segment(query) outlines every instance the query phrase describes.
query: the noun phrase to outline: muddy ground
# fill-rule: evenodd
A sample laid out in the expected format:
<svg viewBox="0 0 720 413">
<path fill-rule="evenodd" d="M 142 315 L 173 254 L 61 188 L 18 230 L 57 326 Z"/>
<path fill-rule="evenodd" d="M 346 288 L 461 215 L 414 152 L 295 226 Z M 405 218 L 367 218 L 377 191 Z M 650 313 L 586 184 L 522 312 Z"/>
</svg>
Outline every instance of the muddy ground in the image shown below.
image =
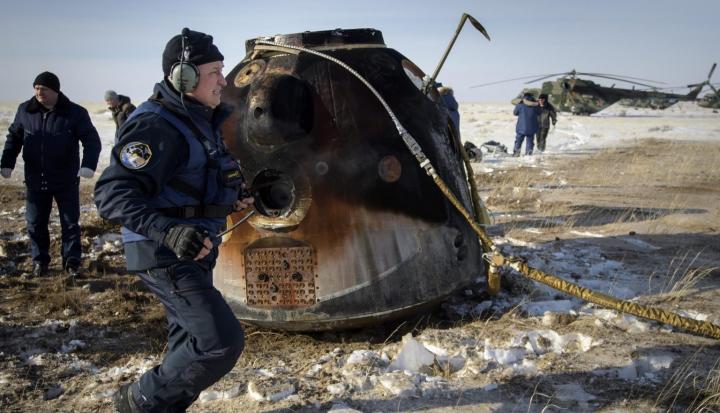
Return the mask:
<svg viewBox="0 0 720 413">
<path fill-rule="evenodd" d="M 585 306 L 543 316 L 522 310 L 527 303 L 566 300 L 565 296 L 534 285 L 507 271 L 500 297 L 488 297 L 480 283 L 465 290 L 429 314 L 359 331 L 316 334 L 290 334 L 247 327 L 247 348 L 232 372 L 209 390 L 190 412 L 247 412 L 322 411 L 344 408 L 366 412 L 387 411 L 609 411 L 684 411 L 709 406 L 707 412 L 720 410 L 719 341 L 648 323 L 614 317 L 602 318 Z M 558 274 L 573 281 L 596 277 L 614 285 L 617 291 L 641 292 L 640 301 L 720 320 L 720 142 L 675 141 L 643 139 L 614 148 L 545 155 L 530 163 L 512 164 L 485 172 L 483 164 L 475 164 L 481 195 L 497 221 L 489 228 L 506 252 L 528 257 L 532 265 L 545 269 L 572 272 Z M 66 279 L 55 257 L 49 277 L 29 278 L 28 240 L 24 233 L 24 189 L 16 184 L 0 188 L 0 412 L 111 412 L 111 393 L 162 357 L 165 338 L 163 308 L 135 277 L 124 272 L 121 248 L 109 234 L 118 230 L 98 218 L 91 201 L 91 184 L 82 184 L 83 247 L 86 258 L 83 278 Z M 533 369 L 489 360 L 486 354 L 520 332 L 549 330 L 565 337 L 575 333 L 592 341 L 592 345 L 547 352 L 532 358 Z M 463 362 L 457 369 L 441 365 L 420 374 L 395 377 L 384 370 L 402 346 L 401 337 L 407 334 L 462 356 Z M 584 266 L 558 267 L 555 259 L 569 254 L 589 267 L 607 260 L 621 264 L 596 273 L 581 271 Z M 248 384 L 269 396 L 291 387 L 290 396 L 274 402 L 252 400 Z M 381 357 L 353 368 L 347 358 L 356 350 L 368 350 Z M 52 221 L 53 252 L 59 256 L 59 222 Z M 480 305 L 484 311 L 463 311 Z M 407 391 L 395 389 L 404 383 Z"/>
</svg>

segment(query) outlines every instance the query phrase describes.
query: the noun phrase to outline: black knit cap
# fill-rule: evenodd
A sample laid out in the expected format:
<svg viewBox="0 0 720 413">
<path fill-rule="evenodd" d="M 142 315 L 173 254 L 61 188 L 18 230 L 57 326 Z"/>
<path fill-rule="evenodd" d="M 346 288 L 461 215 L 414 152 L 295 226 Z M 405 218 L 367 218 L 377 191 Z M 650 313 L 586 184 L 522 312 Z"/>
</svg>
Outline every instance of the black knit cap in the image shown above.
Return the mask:
<svg viewBox="0 0 720 413">
<path fill-rule="evenodd" d="M 543 99 L 547 100 L 548 99 L 548 95 L 544 93 L 540 94 L 538 99 Z"/>
<path fill-rule="evenodd" d="M 197 65 L 218 61 L 223 61 L 224 57 L 216 46 L 212 43 L 213 39 L 211 35 L 191 30 L 183 29 L 184 34 L 186 30 L 185 47 L 189 49 L 189 55 L 185 60 Z M 183 35 L 179 34 L 170 39 L 166 46 L 162 56 L 162 66 L 164 75 L 169 76 L 172 65 L 180 61 L 183 50 Z"/>
<path fill-rule="evenodd" d="M 35 79 L 33 83 L 33 87 L 37 85 L 44 86 L 58 93 L 60 92 L 60 82 L 58 77 L 54 74 L 50 72 L 46 71 L 39 74 Z"/>
</svg>

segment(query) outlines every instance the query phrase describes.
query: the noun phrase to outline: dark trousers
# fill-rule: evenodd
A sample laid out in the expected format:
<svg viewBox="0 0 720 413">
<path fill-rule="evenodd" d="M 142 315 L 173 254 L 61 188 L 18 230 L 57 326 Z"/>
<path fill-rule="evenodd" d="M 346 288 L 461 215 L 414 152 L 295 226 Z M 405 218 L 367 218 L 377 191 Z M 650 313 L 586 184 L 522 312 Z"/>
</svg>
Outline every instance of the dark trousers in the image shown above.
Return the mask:
<svg viewBox="0 0 720 413">
<path fill-rule="evenodd" d="M 212 271 L 193 261 L 187 261 L 163 268 L 155 268 L 139 274 L 144 283 L 157 297 L 165 307 L 168 324 L 168 341 L 167 352 L 161 364 L 144 373 L 132 389 L 137 405 L 147 412 L 184 412 L 203 390 L 219 380 L 234 367 L 244 348 L 244 334 L 240 324 L 221 294 L 212 285 Z"/>
<path fill-rule="evenodd" d="M 50 214 L 52 209 L 52 203 L 54 198 L 58 208 L 61 226 L 62 256 L 63 268 L 69 260 L 79 265 L 81 257 L 81 244 L 79 220 L 80 215 L 79 200 L 79 186 L 73 186 L 61 191 L 34 191 L 27 189 L 26 194 L 26 216 L 28 232 L 31 243 L 31 253 L 33 261 L 46 265 L 50 262 L 49 248 L 50 242 L 48 227 Z"/>
<path fill-rule="evenodd" d="M 517 133 L 515 138 L 515 142 L 513 154 L 519 154 L 522 145 L 524 139 L 526 143 L 526 154 L 530 156 L 533 152 L 534 144 L 534 135 L 522 135 Z"/>
<path fill-rule="evenodd" d="M 537 142 L 537 147 L 540 152 L 545 152 L 546 142 L 547 135 L 548 137 L 549 128 L 540 128 L 536 136 Z"/>
</svg>

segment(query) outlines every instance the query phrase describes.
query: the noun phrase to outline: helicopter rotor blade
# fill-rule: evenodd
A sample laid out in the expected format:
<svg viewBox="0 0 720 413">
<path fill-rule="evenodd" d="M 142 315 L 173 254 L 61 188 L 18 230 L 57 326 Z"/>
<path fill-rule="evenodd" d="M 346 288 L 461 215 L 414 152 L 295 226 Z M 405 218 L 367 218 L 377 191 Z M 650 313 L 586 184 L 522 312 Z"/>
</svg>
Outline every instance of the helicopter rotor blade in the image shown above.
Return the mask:
<svg viewBox="0 0 720 413">
<path fill-rule="evenodd" d="M 654 86 L 643 83 L 634 81 L 632 81 L 620 78 L 618 78 L 610 76 L 606 76 L 594 75 L 596 77 L 610 79 L 621 81 L 627 83 L 629 83 L 648 87 L 652 88 Z"/>
<path fill-rule="evenodd" d="M 707 80 L 709 81 L 711 77 L 714 72 L 715 68 L 716 70 L 717 63 L 713 63 L 713 64 L 708 75 Z"/>
<path fill-rule="evenodd" d="M 530 76 L 526 76 L 508 79 L 497 81 L 481 84 L 470 86 L 470 88 L 474 88 L 487 86 L 497 84 L 527 79 L 532 78 L 534 78 L 541 75 L 534 75 Z"/>
<path fill-rule="evenodd" d="M 539 78 L 529 81 L 525 82 L 525 84 L 533 83 L 538 81 L 546 79 L 551 77 L 558 76 L 563 76 L 570 75 L 573 73 L 571 72 L 564 72 L 562 73 L 557 73 L 553 74 L 545 75 Z"/>
<path fill-rule="evenodd" d="M 573 69 L 572 71 L 551 74 L 522 77 L 515 78 L 471 86 L 471 88 L 487 86 L 502 83 L 518 80 L 533 78 L 533 80 L 526 81 L 525 84 L 529 84 L 556 76 L 570 77 L 575 79 L 579 76 L 586 76 L 603 78 L 615 80 L 647 87 L 651 89 L 661 89 L 682 88 L 681 86 L 677 87 L 668 87 L 662 88 L 644 83 L 638 82 L 638 80 L 652 83 L 665 84 L 664 82 L 647 79 L 628 76 L 617 75 L 586 72 L 578 72 Z M 698 86 L 696 85 L 691 85 L 687 87 Z"/>
<path fill-rule="evenodd" d="M 665 82 L 651 80 L 647 79 L 628 76 L 620 75 L 608 74 L 598 73 L 594 73 L 578 72 L 577 74 L 579 75 L 598 76 L 598 77 L 607 76 L 618 78 L 622 78 L 634 80 L 639 81 L 643 81 L 652 83 L 665 84 Z"/>
<path fill-rule="evenodd" d="M 717 89 L 715 88 L 713 84 L 708 84 L 708 86 L 712 89 L 715 94 L 715 98 L 718 99 L 720 99 L 720 94 L 719 94 Z"/>
</svg>

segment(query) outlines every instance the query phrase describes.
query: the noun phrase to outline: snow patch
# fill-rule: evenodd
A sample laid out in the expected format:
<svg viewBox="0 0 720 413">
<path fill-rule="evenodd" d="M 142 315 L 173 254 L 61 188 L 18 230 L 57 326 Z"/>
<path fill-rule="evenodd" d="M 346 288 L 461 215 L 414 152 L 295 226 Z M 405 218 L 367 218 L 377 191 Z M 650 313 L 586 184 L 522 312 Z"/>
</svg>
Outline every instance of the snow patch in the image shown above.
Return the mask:
<svg viewBox="0 0 720 413">
<path fill-rule="evenodd" d="M 350 408 L 347 404 L 343 403 L 336 403 L 338 404 L 333 404 L 329 411 L 327 412 L 340 413 L 362 413 L 361 411 Z"/>
<path fill-rule="evenodd" d="M 650 330 L 650 324 L 640 320 L 635 316 L 624 314 L 618 314 L 616 311 L 608 309 L 593 309 L 592 314 L 599 319 L 595 321 L 597 325 L 603 328 L 604 324 L 609 324 L 629 333 L 642 333 Z"/>
<path fill-rule="evenodd" d="M 295 386 L 292 384 L 282 384 L 274 386 L 263 386 L 262 383 L 257 383 L 253 381 L 248 382 L 247 394 L 252 400 L 259 401 L 277 402 L 278 401 L 286 398 L 295 393 Z"/>
<path fill-rule="evenodd" d="M 409 372 L 405 371 L 395 371 L 381 375 L 378 380 L 382 386 L 394 396 L 401 398 L 405 398 L 415 396 L 417 392 L 416 385 L 419 380 L 416 376 Z"/>
<path fill-rule="evenodd" d="M 220 391 L 206 390 L 201 393 L 198 398 L 198 403 L 204 403 L 215 400 L 225 400 L 235 398 L 239 396 L 241 392 L 241 385 L 237 385 L 225 391 Z"/>
<path fill-rule="evenodd" d="M 566 384 L 559 384 L 554 386 L 555 390 L 554 397 L 562 401 L 576 402 L 579 408 L 585 412 L 588 408 L 588 402 L 596 399 L 595 396 L 585 391 L 582 385 L 578 383 L 570 383 Z"/>
<path fill-rule="evenodd" d="M 541 316 L 548 312 L 563 313 L 568 313 L 573 309 L 574 305 L 572 301 L 568 300 L 553 300 L 551 301 L 542 301 L 523 303 L 522 307 L 524 311 L 528 313 L 529 316 Z"/>
<path fill-rule="evenodd" d="M 435 354 L 430 351 L 422 344 L 413 338 L 409 332 L 402 339 L 403 346 L 398 354 L 387 369 L 390 371 L 399 370 L 403 370 L 411 372 L 417 372 L 421 369 L 431 366 L 435 360 Z"/>
<path fill-rule="evenodd" d="M 71 340 L 71 341 L 67 343 L 62 345 L 59 351 L 59 352 L 64 354 L 73 352 L 79 349 L 81 349 L 87 347 L 87 345 L 84 341 L 80 340 Z"/>
</svg>

